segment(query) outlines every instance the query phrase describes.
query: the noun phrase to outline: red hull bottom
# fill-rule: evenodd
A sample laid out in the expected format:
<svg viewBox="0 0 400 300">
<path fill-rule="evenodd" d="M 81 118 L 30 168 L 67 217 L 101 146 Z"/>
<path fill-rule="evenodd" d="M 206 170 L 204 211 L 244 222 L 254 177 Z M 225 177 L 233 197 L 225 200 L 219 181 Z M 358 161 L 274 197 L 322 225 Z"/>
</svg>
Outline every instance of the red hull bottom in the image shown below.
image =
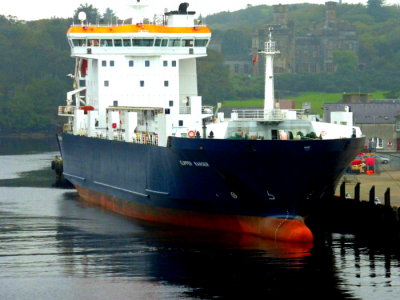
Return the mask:
<svg viewBox="0 0 400 300">
<path fill-rule="evenodd" d="M 75 186 L 79 194 L 85 201 L 96 204 L 114 212 L 127 216 L 148 221 L 157 222 L 189 227 L 252 234 L 270 239 L 287 242 L 292 242 L 309 243 L 313 241 L 313 235 L 310 229 L 304 223 L 302 219 L 286 219 L 271 217 L 259 217 L 232 215 L 211 214 L 156 207 L 149 205 L 129 202 L 115 197 L 90 190 L 80 186 Z"/>
</svg>

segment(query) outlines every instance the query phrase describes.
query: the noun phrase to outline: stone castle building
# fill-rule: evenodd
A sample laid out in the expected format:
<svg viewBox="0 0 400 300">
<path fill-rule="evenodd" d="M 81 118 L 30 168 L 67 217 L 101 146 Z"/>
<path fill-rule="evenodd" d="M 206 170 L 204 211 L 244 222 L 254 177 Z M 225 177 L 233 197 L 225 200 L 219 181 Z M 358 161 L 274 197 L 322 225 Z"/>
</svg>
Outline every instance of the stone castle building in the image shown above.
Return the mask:
<svg viewBox="0 0 400 300">
<path fill-rule="evenodd" d="M 251 58 L 244 60 L 227 60 L 227 63 L 230 67 L 232 73 L 259 75 L 263 74 L 264 70 L 264 61 L 262 57 L 258 57 L 258 51 L 264 48 L 264 44 L 267 37 L 269 28 L 273 28 L 273 38 L 277 43 L 277 49 L 281 52 L 274 58 L 274 68 L 276 73 L 305 73 L 336 72 L 336 66 L 333 59 L 333 55 L 335 51 L 350 51 L 355 53 L 358 58 L 359 44 L 356 28 L 343 21 L 338 21 L 336 17 L 337 3 L 331 1 L 325 3 L 325 21 L 322 27 L 315 26 L 305 35 L 296 35 L 295 29 L 295 25 L 288 17 L 288 9 L 287 5 L 273 5 L 273 24 L 267 25 L 264 29 L 260 29 L 255 32 L 252 38 L 251 53 Z"/>
</svg>

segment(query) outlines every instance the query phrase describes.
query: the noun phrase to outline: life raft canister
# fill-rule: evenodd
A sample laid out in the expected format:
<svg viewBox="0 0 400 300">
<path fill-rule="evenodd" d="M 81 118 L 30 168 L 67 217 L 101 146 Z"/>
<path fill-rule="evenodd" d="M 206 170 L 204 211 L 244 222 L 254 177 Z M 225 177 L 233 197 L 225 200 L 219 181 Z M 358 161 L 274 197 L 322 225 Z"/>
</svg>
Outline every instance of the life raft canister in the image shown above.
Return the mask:
<svg viewBox="0 0 400 300">
<path fill-rule="evenodd" d="M 190 138 L 194 138 L 196 135 L 196 131 L 192 130 L 188 132 L 188 137 Z"/>
</svg>

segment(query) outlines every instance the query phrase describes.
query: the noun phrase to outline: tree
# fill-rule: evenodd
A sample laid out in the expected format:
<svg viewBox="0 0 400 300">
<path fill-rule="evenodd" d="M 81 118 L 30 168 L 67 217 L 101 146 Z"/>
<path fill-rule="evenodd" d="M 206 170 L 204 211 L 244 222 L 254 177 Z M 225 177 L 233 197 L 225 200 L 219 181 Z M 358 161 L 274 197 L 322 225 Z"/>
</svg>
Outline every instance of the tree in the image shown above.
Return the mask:
<svg viewBox="0 0 400 300">
<path fill-rule="evenodd" d="M 337 72 L 341 74 L 350 73 L 351 73 L 357 70 L 357 64 L 358 66 L 357 58 L 356 54 L 352 51 L 334 51 L 333 54 L 334 62 L 337 67 Z"/>
<path fill-rule="evenodd" d="M 98 23 L 100 20 L 101 16 L 97 8 L 96 8 L 91 4 L 85 3 L 87 4 L 82 4 L 75 10 L 74 17 L 74 22 L 79 23 L 80 21 L 78 18 L 79 13 L 82 11 L 86 13 L 86 18 L 87 22 L 94 24 Z"/>
<path fill-rule="evenodd" d="M 108 7 L 103 15 L 104 20 L 105 24 L 111 24 L 117 20 L 117 18 L 114 12 L 114 11 L 109 8 Z"/>
<path fill-rule="evenodd" d="M 224 60 L 223 56 L 219 53 L 211 50 L 209 50 L 209 57 L 198 59 L 198 84 L 199 94 L 202 95 L 205 103 L 213 105 L 224 100 L 230 99 L 232 91 L 232 83 L 229 72 L 228 67 L 224 65 Z"/>
<path fill-rule="evenodd" d="M 368 0 L 367 2 L 367 6 L 368 14 L 369 14 L 375 18 L 377 20 L 382 20 L 384 16 L 385 12 L 383 5 L 384 4 L 384 0 Z"/>
</svg>

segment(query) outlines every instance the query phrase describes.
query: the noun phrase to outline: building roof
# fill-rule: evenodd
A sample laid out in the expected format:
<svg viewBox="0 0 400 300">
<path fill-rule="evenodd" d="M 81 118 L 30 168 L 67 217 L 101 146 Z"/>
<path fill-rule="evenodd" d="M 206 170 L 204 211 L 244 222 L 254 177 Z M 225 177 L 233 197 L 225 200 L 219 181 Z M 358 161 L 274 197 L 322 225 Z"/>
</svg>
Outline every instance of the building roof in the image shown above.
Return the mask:
<svg viewBox="0 0 400 300">
<path fill-rule="evenodd" d="M 374 101 L 370 103 L 356 103 L 348 104 L 346 103 L 324 104 L 324 120 L 330 123 L 330 112 L 339 111 L 345 111 L 345 106 L 349 107 L 350 111 L 352 111 L 354 115 L 354 119 L 356 124 L 394 124 L 396 121 L 396 117 L 400 116 L 400 101 L 393 100 L 379 101 Z"/>
</svg>

